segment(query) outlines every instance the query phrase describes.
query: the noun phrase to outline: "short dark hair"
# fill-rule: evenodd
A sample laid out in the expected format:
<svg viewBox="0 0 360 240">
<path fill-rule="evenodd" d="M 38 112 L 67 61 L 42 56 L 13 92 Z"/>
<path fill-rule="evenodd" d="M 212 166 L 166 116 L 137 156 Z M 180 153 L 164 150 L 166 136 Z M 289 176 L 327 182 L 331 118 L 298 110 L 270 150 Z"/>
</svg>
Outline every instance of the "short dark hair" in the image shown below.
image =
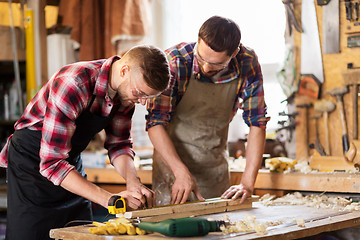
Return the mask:
<svg viewBox="0 0 360 240">
<path fill-rule="evenodd" d="M 240 45 L 241 35 L 240 29 L 238 25 L 234 21 L 230 19 L 218 16 L 213 16 L 204 22 L 201 27 L 198 34 L 198 38 L 203 40 L 210 48 L 217 52 L 221 52 L 226 51 L 228 56 L 231 56 Z"/>
<path fill-rule="evenodd" d="M 162 50 L 154 46 L 146 45 L 142 45 L 140 46 L 136 46 L 129 50 L 127 54 L 130 58 L 129 60 L 135 65 L 141 68 L 141 70 L 144 79 L 147 85 L 154 90 L 163 91 L 166 89 L 169 83 L 170 75 L 169 64 L 165 54 Z"/>
</svg>

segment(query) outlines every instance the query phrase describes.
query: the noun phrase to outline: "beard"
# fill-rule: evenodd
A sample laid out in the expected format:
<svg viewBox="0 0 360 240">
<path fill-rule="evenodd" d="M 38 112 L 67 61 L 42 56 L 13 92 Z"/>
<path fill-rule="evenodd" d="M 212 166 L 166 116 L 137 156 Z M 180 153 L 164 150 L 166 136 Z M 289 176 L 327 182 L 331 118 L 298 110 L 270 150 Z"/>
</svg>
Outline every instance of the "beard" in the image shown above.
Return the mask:
<svg viewBox="0 0 360 240">
<path fill-rule="evenodd" d="M 120 100 L 122 105 L 126 106 L 130 106 L 135 104 L 135 102 L 131 100 L 128 96 L 127 91 L 126 93 L 127 86 L 125 82 L 121 82 L 118 87 L 116 92 Z"/>
<path fill-rule="evenodd" d="M 204 71 L 202 67 L 200 66 L 199 65 L 200 72 L 202 75 L 207 77 L 210 78 L 214 76 L 218 73 L 222 71 L 223 71 L 223 69 L 219 70 L 216 70 L 210 71 L 206 73 Z"/>
</svg>

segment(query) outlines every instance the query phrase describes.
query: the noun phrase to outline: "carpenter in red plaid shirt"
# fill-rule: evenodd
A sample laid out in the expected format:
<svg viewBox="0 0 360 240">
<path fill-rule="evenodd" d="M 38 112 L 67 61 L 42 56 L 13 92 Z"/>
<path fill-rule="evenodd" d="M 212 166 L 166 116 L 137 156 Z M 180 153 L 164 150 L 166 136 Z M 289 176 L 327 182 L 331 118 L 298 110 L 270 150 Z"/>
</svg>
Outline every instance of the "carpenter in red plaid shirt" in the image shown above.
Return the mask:
<svg viewBox="0 0 360 240">
<path fill-rule="evenodd" d="M 14 135 L 10 136 L 0 155 L 0 163 L 2 167 L 7 167 L 8 189 L 7 239 L 49 239 L 49 229 L 63 227 L 66 223 L 75 219 L 92 219 L 90 200 L 106 208 L 112 194 L 86 180 L 86 174 L 83 168 L 80 154 L 95 134 L 104 129 L 106 133 L 105 147 L 108 151 L 111 162 L 120 175 L 127 181 L 127 190 L 117 194 L 125 198 L 128 208 L 135 209 L 147 205 L 154 206 L 154 192 L 141 183 L 134 166 L 132 144 L 130 133 L 131 121 L 136 102 L 144 105 L 147 99 L 157 96 L 168 86 L 170 73 L 167 59 L 163 51 L 151 46 L 138 46 L 129 50 L 122 58 L 115 56 L 108 59 L 70 64 L 59 70 L 42 88 L 28 105 L 20 119 L 16 122 Z"/>
</svg>

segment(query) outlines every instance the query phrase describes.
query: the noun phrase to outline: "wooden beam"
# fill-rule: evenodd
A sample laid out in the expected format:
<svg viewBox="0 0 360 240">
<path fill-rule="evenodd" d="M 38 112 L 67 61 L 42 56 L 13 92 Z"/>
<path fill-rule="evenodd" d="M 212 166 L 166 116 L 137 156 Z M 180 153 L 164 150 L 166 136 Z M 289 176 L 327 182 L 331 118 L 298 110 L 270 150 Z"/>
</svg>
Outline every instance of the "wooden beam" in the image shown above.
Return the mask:
<svg viewBox="0 0 360 240">
<path fill-rule="evenodd" d="M 117 215 L 118 217 L 123 216 L 127 218 L 135 218 L 140 217 L 144 221 L 156 222 L 171 218 L 181 218 L 186 217 L 203 215 L 215 213 L 227 212 L 242 209 L 252 208 L 252 203 L 259 200 L 259 196 L 252 196 L 244 201 L 241 205 L 240 203 L 240 199 L 235 200 L 227 199 L 216 198 L 212 199 L 207 199 L 206 201 L 196 202 L 192 202 L 181 204 L 160 206 L 148 209 L 131 211 L 125 213 L 124 215 L 122 214 Z"/>
</svg>

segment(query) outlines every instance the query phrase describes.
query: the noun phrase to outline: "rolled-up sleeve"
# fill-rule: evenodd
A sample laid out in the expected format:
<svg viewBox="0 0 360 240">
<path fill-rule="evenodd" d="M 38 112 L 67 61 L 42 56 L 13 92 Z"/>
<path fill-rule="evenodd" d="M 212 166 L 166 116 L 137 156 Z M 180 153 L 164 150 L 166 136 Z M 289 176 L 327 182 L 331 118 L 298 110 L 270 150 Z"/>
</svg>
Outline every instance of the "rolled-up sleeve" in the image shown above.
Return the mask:
<svg viewBox="0 0 360 240">
<path fill-rule="evenodd" d="M 267 107 L 264 98 L 263 79 L 260 64 L 258 63 L 256 55 L 253 53 L 252 61 L 247 64 L 249 65 L 243 64 L 245 65 L 243 69 L 247 69 L 246 74 L 241 75 L 244 79 L 244 83 L 243 91 L 241 91 L 241 97 L 243 100 L 242 108 L 243 110 L 243 118 L 245 122 L 248 126 L 257 126 L 262 128 L 266 128 L 266 124 L 270 119 L 270 117 L 266 117 L 267 111 Z"/>
</svg>

